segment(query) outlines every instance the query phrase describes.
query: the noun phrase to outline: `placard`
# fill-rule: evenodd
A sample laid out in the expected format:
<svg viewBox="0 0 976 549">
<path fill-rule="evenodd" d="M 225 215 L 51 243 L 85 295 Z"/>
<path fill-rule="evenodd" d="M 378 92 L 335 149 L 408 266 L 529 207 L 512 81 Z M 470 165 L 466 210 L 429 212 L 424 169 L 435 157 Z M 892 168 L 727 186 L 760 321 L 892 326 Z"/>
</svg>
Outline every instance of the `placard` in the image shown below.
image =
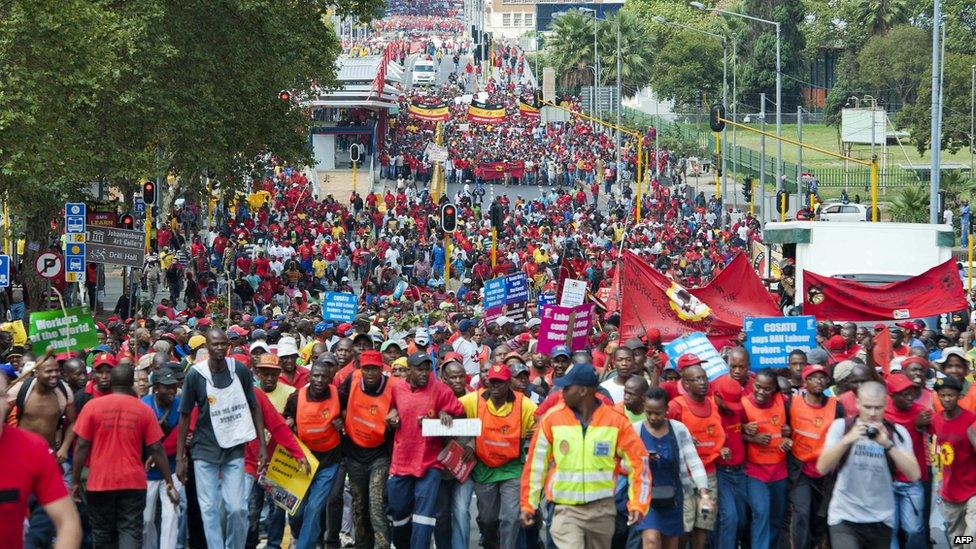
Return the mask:
<svg viewBox="0 0 976 549">
<path fill-rule="evenodd" d="M 29 320 L 29 336 L 32 343 L 32 352 L 37 356 L 43 354 L 49 347 L 53 347 L 56 352 L 75 351 L 94 348 L 99 345 L 96 327 L 88 306 L 82 306 L 61 310 L 31 312 Z"/>
<path fill-rule="evenodd" d="M 563 307 L 574 307 L 583 304 L 586 295 L 587 285 L 585 281 L 573 279 L 565 279 L 562 288 L 562 293 L 559 305 Z"/>
<path fill-rule="evenodd" d="M 680 356 L 690 353 L 696 355 L 705 362 L 703 366 L 710 382 L 711 381 L 728 372 L 728 366 L 705 334 L 698 332 L 692 332 L 663 345 L 663 349 L 669 358 L 668 367 L 677 369 L 677 361 Z"/>
<path fill-rule="evenodd" d="M 758 370 L 769 367 L 774 368 L 787 368 L 789 353 L 798 349 L 806 353 L 816 347 L 816 320 L 814 316 L 793 316 L 791 317 L 747 317 L 744 322 L 746 337 L 745 347 L 749 354 L 751 370 Z"/>
<path fill-rule="evenodd" d="M 528 301 L 528 282 L 525 273 L 516 273 L 509 275 L 496 278 L 486 281 L 484 288 L 484 308 L 489 309 L 520 302 L 524 302 Z"/>
<path fill-rule="evenodd" d="M 281 444 L 276 447 L 269 461 L 266 474 L 262 476 L 262 483 L 270 493 L 274 503 L 292 515 L 296 512 L 310 486 L 318 466 L 318 461 L 307 447 L 300 441 L 296 440 L 301 448 L 310 467 L 310 473 L 305 473 L 296 459 Z"/>
<path fill-rule="evenodd" d="M 548 305 L 543 308 L 537 346 L 537 352 L 547 355 L 551 353 L 552 349 L 560 345 L 567 345 L 574 351 L 585 349 L 588 345 L 588 338 L 593 321 L 593 302 L 575 307 L 564 307 L 552 305 Z"/>
<path fill-rule="evenodd" d="M 353 322 L 358 312 L 358 299 L 353 293 L 337 292 L 326 292 L 322 308 L 324 320 L 334 320 L 342 322 Z"/>
</svg>

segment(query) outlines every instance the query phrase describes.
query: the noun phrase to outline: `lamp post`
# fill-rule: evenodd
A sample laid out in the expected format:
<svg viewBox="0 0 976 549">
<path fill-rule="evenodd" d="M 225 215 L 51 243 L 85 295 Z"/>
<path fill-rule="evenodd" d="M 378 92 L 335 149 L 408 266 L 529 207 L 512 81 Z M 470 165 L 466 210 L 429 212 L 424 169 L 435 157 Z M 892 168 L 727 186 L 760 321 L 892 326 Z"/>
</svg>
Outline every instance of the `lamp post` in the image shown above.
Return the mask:
<svg viewBox="0 0 976 549">
<path fill-rule="evenodd" d="M 727 104 L 728 80 L 727 62 L 728 60 L 728 40 L 725 36 L 700 29 L 680 23 L 670 21 L 664 17 L 659 15 L 651 17 L 653 21 L 660 24 L 688 30 L 713 37 L 722 41 L 723 49 L 723 81 L 722 98 L 723 104 Z M 724 206 L 724 197 L 728 194 L 727 189 L 727 161 L 728 153 L 724 152 L 721 159 L 722 183 L 719 199 Z M 725 135 L 727 130 L 723 130 L 722 141 L 726 140 Z"/>
<path fill-rule="evenodd" d="M 776 34 L 776 81 L 775 85 L 776 105 L 776 138 L 782 137 L 782 81 L 781 58 L 781 26 L 779 22 L 768 20 L 745 14 L 714 8 L 706 7 L 701 1 L 692 1 L 690 6 L 703 11 L 708 11 L 741 18 L 774 26 Z M 782 140 L 777 138 L 776 179 L 776 185 L 777 191 L 782 190 Z M 935 0 L 937 5 L 939 0 Z"/>
<path fill-rule="evenodd" d="M 929 222 L 934 224 L 939 222 L 939 191 L 941 171 L 941 102 L 942 96 L 940 70 L 940 46 L 941 0 L 934 0 L 933 12 L 932 47 L 931 116 L 931 146 L 932 152 L 930 174 Z"/>
<path fill-rule="evenodd" d="M 592 93 L 592 108 L 596 118 L 601 118 L 600 114 L 599 105 L 597 98 L 597 92 L 599 85 L 599 60 L 598 53 L 597 30 L 597 13 L 595 9 L 583 7 L 580 7 L 578 11 L 590 13 L 592 18 L 593 26 L 593 46 L 594 68 L 594 83 Z"/>
<path fill-rule="evenodd" d="M 974 148 L 974 136 L 976 136 L 976 64 L 971 66 L 971 109 L 970 116 L 971 120 L 970 129 L 970 153 L 971 157 L 970 164 L 971 169 L 970 174 L 970 179 L 976 179 L 976 151 Z"/>
</svg>

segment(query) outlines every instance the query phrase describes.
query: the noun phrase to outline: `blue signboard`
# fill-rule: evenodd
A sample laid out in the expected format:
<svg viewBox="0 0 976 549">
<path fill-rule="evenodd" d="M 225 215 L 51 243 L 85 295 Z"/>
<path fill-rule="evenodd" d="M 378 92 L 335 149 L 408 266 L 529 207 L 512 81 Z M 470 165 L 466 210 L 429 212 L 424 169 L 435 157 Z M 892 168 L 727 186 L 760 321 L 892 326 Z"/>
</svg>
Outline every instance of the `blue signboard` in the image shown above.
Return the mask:
<svg viewBox="0 0 976 549">
<path fill-rule="evenodd" d="M 0 255 L 0 288 L 4 288 L 9 286 L 10 268 L 10 259 L 8 255 Z"/>
<path fill-rule="evenodd" d="M 538 295 L 537 301 L 538 316 L 542 316 L 543 307 L 547 305 L 556 305 L 556 298 L 554 293 L 543 293 Z"/>
<path fill-rule="evenodd" d="M 692 332 L 663 345 L 663 349 L 669 359 L 667 367 L 677 369 L 677 359 L 684 354 L 694 354 L 704 361 L 703 366 L 710 382 L 711 381 L 728 372 L 728 366 L 717 351 L 706 335 L 700 332 Z"/>
<path fill-rule="evenodd" d="M 85 273 L 85 263 L 86 243 L 69 243 L 66 245 L 65 262 L 65 271 L 68 273 Z"/>
<path fill-rule="evenodd" d="M 745 347 L 749 354 L 751 370 L 758 370 L 769 367 L 774 368 L 785 368 L 788 364 L 789 353 L 797 349 L 808 352 L 816 346 L 816 321 L 814 316 L 794 316 L 792 317 L 766 317 L 746 318 L 744 322 L 746 337 Z"/>
<path fill-rule="evenodd" d="M 358 312 L 358 299 L 355 294 L 351 293 L 335 292 L 326 292 L 325 298 L 323 302 L 323 320 L 334 320 L 342 322 L 353 322 Z"/>
<path fill-rule="evenodd" d="M 485 283 L 484 290 L 484 308 L 488 309 L 516 303 L 528 301 L 528 282 L 525 273 L 517 273 L 489 280 Z"/>
<path fill-rule="evenodd" d="M 143 197 L 139 196 L 133 196 L 133 213 L 135 214 L 144 215 L 146 210 L 146 204 Z"/>
<path fill-rule="evenodd" d="M 65 233 L 85 233 L 86 215 L 86 203 L 65 203 Z"/>
</svg>

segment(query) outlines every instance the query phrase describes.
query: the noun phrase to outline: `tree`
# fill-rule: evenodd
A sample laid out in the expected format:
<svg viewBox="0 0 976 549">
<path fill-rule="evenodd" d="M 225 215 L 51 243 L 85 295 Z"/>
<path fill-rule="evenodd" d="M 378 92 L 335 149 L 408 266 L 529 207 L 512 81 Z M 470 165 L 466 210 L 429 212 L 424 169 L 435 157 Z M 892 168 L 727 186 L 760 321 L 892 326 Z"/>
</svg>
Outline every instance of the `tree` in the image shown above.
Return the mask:
<svg viewBox="0 0 976 549">
<path fill-rule="evenodd" d="M 740 5 L 742 13 L 780 23 L 781 36 L 782 96 L 782 112 L 794 112 L 801 99 L 800 88 L 806 66 L 804 55 L 804 36 L 799 29 L 800 23 L 804 20 L 806 13 L 802 0 L 744 0 Z M 739 38 L 739 83 L 742 94 L 748 97 L 764 93 L 771 99 L 775 98 L 776 66 L 776 36 L 774 26 L 742 20 L 736 17 L 734 22 L 728 21 L 738 30 Z"/>
<path fill-rule="evenodd" d="M 551 28 L 551 37 L 546 42 L 546 50 L 548 58 L 559 77 L 563 86 L 574 88 L 585 84 L 593 84 L 593 76 L 587 67 L 592 66 L 594 58 L 594 19 L 589 15 L 579 10 L 574 9 L 566 12 L 560 17 L 554 19 Z"/>
<path fill-rule="evenodd" d="M 890 209 L 893 221 L 897 222 L 918 223 L 924 223 L 928 222 L 929 216 L 929 201 L 928 190 L 920 186 L 911 185 L 903 187 L 892 197 Z"/>
<path fill-rule="evenodd" d="M 861 29 L 865 31 L 872 36 L 884 34 L 896 25 L 905 24 L 910 20 L 913 1 L 907 0 L 859 0 L 857 8 L 857 21 Z"/>
<path fill-rule="evenodd" d="M 896 96 L 901 105 L 909 105 L 914 103 L 925 71 L 930 65 L 931 46 L 928 32 L 923 29 L 907 25 L 900 25 L 883 34 L 870 37 L 858 55 L 858 79 L 861 89 L 871 92 L 876 98 L 882 98 L 887 91 Z M 904 46 L 911 43 L 911 47 Z"/>
<path fill-rule="evenodd" d="M 976 55 L 967 55 L 947 53 L 945 61 L 942 118 L 942 148 L 952 153 L 969 146 L 970 119 L 969 114 L 970 100 L 971 68 L 976 62 Z M 898 127 L 909 129 L 911 142 L 915 145 L 920 154 L 931 147 L 931 68 L 929 67 L 920 74 L 916 102 L 903 110 L 897 120 Z"/>
<path fill-rule="evenodd" d="M 620 35 L 620 54 L 622 95 L 631 96 L 635 94 L 650 81 L 655 53 L 651 42 L 647 40 L 648 30 L 646 21 L 639 15 L 627 10 L 621 10 L 598 27 L 598 46 L 601 58 L 601 84 L 610 86 L 616 84 L 617 60 L 617 31 L 619 23 Z"/>
</svg>

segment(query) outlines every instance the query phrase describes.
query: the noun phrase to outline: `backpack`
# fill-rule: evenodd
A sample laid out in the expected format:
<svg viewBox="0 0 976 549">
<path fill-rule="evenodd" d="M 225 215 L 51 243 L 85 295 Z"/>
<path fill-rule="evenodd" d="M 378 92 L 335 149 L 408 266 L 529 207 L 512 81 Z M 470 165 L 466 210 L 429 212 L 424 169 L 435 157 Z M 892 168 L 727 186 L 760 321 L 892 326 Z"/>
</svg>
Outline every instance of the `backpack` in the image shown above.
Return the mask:
<svg viewBox="0 0 976 549">
<path fill-rule="evenodd" d="M 21 412 L 24 408 L 31 387 L 36 380 L 34 377 L 28 377 L 22 384 L 15 398 L 16 419 L 17 425 L 19 425 Z M 64 396 L 65 407 L 61 409 L 62 415 L 62 424 L 63 422 L 65 409 L 70 398 L 65 382 L 60 379 L 56 389 Z"/>
<path fill-rule="evenodd" d="M 821 518 L 826 518 L 833 490 L 836 484 L 838 475 L 845 465 L 854 446 L 853 444 L 842 456 L 832 471 L 828 474 L 824 476 L 824 490 L 818 514 Z M 889 439 L 893 442 L 903 442 L 904 439 L 895 427 L 896 426 L 885 418 L 882 423 L 888 432 Z M 885 457 L 890 475 L 893 480 L 897 470 L 891 457 L 885 451 Z M 845 426 L 843 434 L 846 435 L 853 426 L 857 418 L 856 417 L 845 418 Z"/>
</svg>

